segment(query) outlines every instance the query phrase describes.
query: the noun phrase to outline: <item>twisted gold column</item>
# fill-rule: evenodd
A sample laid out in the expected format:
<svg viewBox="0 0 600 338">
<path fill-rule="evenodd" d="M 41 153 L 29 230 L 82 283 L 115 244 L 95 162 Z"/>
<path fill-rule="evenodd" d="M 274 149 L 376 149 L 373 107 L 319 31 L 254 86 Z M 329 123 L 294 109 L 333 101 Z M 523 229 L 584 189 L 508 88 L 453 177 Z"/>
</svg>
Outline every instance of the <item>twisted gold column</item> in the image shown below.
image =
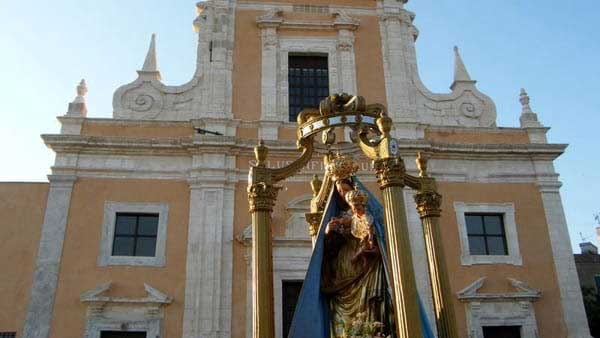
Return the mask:
<svg viewBox="0 0 600 338">
<path fill-rule="evenodd" d="M 398 338 L 415 338 L 423 336 L 418 306 L 418 298 L 407 224 L 403 192 L 405 168 L 402 159 L 398 157 L 389 157 L 376 160 L 374 162 L 380 188 L 382 192 L 385 212 L 385 223 L 391 279 L 390 283 L 393 291 L 395 318 Z"/>
<path fill-rule="evenodd" d="M 277 196 L 278 188 L 274 186 L 263 183 L 258 183 L 251 185 L 248 189 L 248 194 L 250 205 L 250 212 L 252 216 L 252 236 L 253 240 L 252 248 L 253 286 L 253 337 L 268 338 L 274 338 L 274 316 L 273 293 L 272 254 L 271 233 L 271 225 L 270 227 L 271 214 Z"/>
</svg>

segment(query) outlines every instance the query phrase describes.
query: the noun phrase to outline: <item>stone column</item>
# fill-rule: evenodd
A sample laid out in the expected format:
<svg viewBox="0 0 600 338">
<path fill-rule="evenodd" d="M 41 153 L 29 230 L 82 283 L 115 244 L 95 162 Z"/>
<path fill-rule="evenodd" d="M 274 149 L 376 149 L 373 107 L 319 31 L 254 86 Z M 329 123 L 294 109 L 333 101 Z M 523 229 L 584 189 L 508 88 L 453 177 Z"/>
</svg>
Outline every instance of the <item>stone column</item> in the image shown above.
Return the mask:
<svg viewBox="0 0 600 338">
<path fill-rule="evenodd" d="M 49 175 L 48 178 L 50 182 L 44 219 L 39 246 L 30 297 L 22 338 L 45 338 L 49 336 L 51 321 L 53 317 L 53 308 L 58 280 L 58 276 L 70 205 L 72 190 L 76 177 L 72 175 Z"/>
<path fill-rule="evenodd" d="M 590 334 L 582 297 L 579 280 L 577 273 L 570 239 L 567 224 L 559 191 L 561 184 L 557 179 L 550 181 L 540 181 L 538 184 L 540 191 L 548 227 L 560 293 L 561 303 L 563 316 L 568 338 L 591 338 Z M 540 170 L 540 164 L 536 164 L 536 171 Z M 549 163 L 547 169 L 554 171 Z"/>
<path fill-rule="evenodd" d="M 218 170 L 205 168 L 194 178 L 190 179 L 190 211 L 188 235 L 186 279 L 183 332 L 183 338 L 214 338 L 229 337 L 231 328 L 232 248 L 233 230 L 234 190 L 232 183 L 227 180 L 227 171 L 223 169 Z M 218 165 L 219 158 L 214 158 L 210 161 L 210 156 L 204 156 L 196 158 L 194 163 L 203 163 L 204 167 L 208 161 Z M 226 161 L 226 157 L 220 159 Z"/>
<path fill-rule="evenodd" d="M 403 192 L 405 169 L 404 163 L 400 157 L 389 157 L 374 161 L 379 186 L 382 191 L 385 214 L 385 224 L 391 279 L 395 310 L 395 321 L 397 328 L 398 338 L 405 338 L 422 337 L 422 330 L 417 297 L 417 291 L 408 229 L 405 208 Z"/>
</svg>

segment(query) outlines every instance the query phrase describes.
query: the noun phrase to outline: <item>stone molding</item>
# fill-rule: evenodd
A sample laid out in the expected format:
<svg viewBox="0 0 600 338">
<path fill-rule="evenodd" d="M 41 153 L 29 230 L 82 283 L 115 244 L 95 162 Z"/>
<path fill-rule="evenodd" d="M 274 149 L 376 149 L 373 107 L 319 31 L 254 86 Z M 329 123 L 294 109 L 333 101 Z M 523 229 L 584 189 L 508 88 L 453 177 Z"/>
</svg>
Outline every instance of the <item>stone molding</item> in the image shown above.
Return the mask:
<svg viewBox="0 0 600 338">
<path fill-rule="evenodd" d="M 520 266 L 523 264 L 519 248 L 519 240 L 516 221 L 515 220 L 515 212 L 513 203 L 472 203 L 454 202 L 454 206 L 460 239 L 461 253 L 461 265 L 493 264 L 507 264 Z M 465 218 L 465 214 L 470 212 L 481 213 L 495 213 L 502 214 L 505 231 L 508 255 L 474 255 L 470 254 L 469 243 Z"/>
<path fill-rule="evenodd" d="M 224 136 L 199 136 L 191 138 L 155 139 L 139 139 L 120 137 L 99 137 L 64 135 L 43 135 L 46 144 L 57 153 L 53 173 L 99 178 L 132 178 L 182 180 L 201 180 L 202 184 L 219 183 L 224 179 L 228 182 L 246 181 L 248 172 L 242 168 L 236 168 L 234 157 L 245 156 L 252 158 L 256 141 Z M 434 154 L 430 164 L 430 174 L 442 181 L 462 182 L 517 183 L 529 183 L 544 184 L 544 190 L 550 184 L 557 181 L 558 175 L 543 163 L 549 163 L 562 154 L 566 146 L 551 144 L 489 145 L 475 144 L 451 144 L 418 140 L 399 140 L 400 153 L 405 159 L 408 173 L 418 174 L 413 160 L 417 151 L 425 149 Z M 294 141 L 266 142 L 272 156 L 283 158 L 296 157 L 297 151 Z M 298 176 L 292 177 L 289 181 L 301 181 L 310 180 L 313 174 L 320 174 L 318 165 L 302 171 Z M 319 161 L 319 156 L 327 151 L 316 145 L 314 161 Z M 359 155 L 359 149 L 347 148 L 352 154 Z M 229 158 L 225 167 L 225 157 Z"/>
<path fill-rule="evenodd" d="M 530 287 L 525 283 L 512 278 L 508 278 L 509 283 L 518 291 L 514 293 L 479 293 L 478 291 L 483 285 L 486 278 L 482 277 L 474 282 L 458 293 L 459 300 L 465 303 L 467 322 L 468 338 L 483 338 L 483 326 L 520 326 L 520 333 L 522 338 L 539 338 L 535 315 L 535 311 L 532 303 L 541 297 L 541 292 Z"/>
<path fill-rule="evenodd" d="M 148 337 L 162 337 L 162 321 L 164 317 L 163 307 L 172 303 L 172 297 L 167 295 L 145 283 L 144 286 L 147 296 L 142 298 L 113 297 L 102 295 L 112 287 L 112 282 L 107 282 L 97 286 L 95 289 L 87 291 L 81 294 L 80 301 L 87 306 L 87 319 L 84 338 L 100 338 L 102 331 L 143 331 L 147 333 Z"/>
<path fill-rule="evenodd" d="M 136 266 L 165 267 L 166 263 L 166 242 L 168 223 L 169 206 L 165 203 L 127 203 L 106 201 L 104 208 L 104 218 L 102 226 L 102 237 L 100 245 L 100 252 L 97 262 L 99 266 L 123 265 Z M 116 220 L 116 215 L 121 212 L 142 213 L 156 213 L 159 215 L 155 253 L 155 257 L 117 256 L 113 256 L 112 253 Z"/>
</svg>

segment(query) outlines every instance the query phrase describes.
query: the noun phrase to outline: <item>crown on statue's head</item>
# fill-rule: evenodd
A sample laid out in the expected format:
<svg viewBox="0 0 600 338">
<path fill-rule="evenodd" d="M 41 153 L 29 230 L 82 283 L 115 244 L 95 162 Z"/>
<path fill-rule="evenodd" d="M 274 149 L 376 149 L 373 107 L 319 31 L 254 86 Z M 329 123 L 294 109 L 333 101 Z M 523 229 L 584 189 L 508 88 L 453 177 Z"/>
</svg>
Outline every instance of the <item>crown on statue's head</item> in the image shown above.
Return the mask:
<svg viewBox="0 0 600 338">
<path fill-rule="evenodd" d="M 342 180 L 347 179 L 354 175 L 359 167 L 350 157 L 338 155 L 329 160 L 326 166 L 326 170 L 331 176 L 334 181 Z"/>
<path fill-rule="evenodd" d="M 366 192 L 359 190 L 354 190 L 347 192 L 345 195 L 345 199 L 348 204 L 355 205 L 364 205 L 366 204 L 368 200 L 368 196 Z"/>
</svg>

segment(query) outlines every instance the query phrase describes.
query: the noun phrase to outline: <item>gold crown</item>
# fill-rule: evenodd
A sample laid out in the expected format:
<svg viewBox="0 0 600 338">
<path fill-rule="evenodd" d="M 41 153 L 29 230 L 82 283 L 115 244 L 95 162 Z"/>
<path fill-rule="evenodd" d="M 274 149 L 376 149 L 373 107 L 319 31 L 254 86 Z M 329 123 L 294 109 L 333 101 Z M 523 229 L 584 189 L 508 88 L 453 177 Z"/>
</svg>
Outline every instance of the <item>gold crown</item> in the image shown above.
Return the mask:
<svg viewBox="0 0 600 338">
<path fill-rule="evenodd" d="M 345 199 L 348 204 L 355 205 L 359 204 L 364 205 L 366 204 L 368 200 L 368 196 L 366 192 L 358 190 L 354 190 L 347 192 L 345 195 Z"/>
<path fill-rule="evenodd" d="M 359 167 L 351 158 L 344 156 L 339 155 L 331 159 L 330 159 L 326 166 L 326 170 L 331 176 L 334 181 L 351 178 L 350 177 L 357 171 Z"/>
</svg>

